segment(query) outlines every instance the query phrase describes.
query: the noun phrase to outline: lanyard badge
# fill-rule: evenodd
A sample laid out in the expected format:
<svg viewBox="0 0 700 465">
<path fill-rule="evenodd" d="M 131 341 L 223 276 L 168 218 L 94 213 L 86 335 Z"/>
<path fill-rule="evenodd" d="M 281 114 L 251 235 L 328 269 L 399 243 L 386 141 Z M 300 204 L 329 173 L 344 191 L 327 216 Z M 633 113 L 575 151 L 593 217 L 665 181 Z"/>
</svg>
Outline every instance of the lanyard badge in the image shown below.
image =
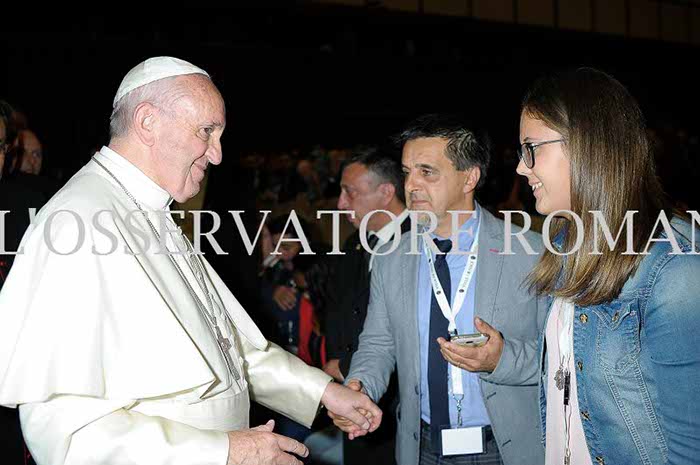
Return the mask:
<svg viewBox="0 0 700 465">
<path fill-rule="evenodd" d="M 467 291 L 475 272 L 478 260 L 476 253 L 478 246 L 478 240 L 481 223 L 481 216 L 478 223 L 474 240 L 467 256 L 467 262 L 463 271 L 455 297 L 451 306 L 447 300 L 443 289 L 436 272 L 434 262 L 434 258 L 429 245 L 427 235 L 423 235 L 424 252 L 428 261 L 432 290 L 436 298 L 438 304 L 444 316 L 449 321 L 448 330 L 451 334 L 457 334 L 456 318 L 462 307 L 466 297 Z M 462 381 L 462 371 L 457 367 L 450 364 L 450 377 L 453 397 L 457 403 L 457 417 L 458 425 L 462 426 L 461 409 L 461 405 L 464 395 Z"/>
<path fill-rule="evenodd" d="M 455 400 L 457 405 L 457 428 L 444 428 L 441 433 L 442 451 L 442 456 L 484 453 L 483 427 L 462 427 L 462 402 L 464 395 L 461 369 L 450 364 L 450 375 L 452 396 Z M 445 294 L 436 272 L 434 262 L 435 260 L 429 246 L 427 235 L 423 235 L 424 252 L 428 261 L 432 291 L 444 316 L 449 321 L 448 330 L 450 334 L 457 334 L 456 318 L 462 307 L 470 284 L 475 273 L 478 260 L 477 256 L 478 238 L 481 222 L 480 218 L 472 245 L 467 255 L 467 261 L 458 286 L 452 305 L 447 301 Z"/>
</svg>

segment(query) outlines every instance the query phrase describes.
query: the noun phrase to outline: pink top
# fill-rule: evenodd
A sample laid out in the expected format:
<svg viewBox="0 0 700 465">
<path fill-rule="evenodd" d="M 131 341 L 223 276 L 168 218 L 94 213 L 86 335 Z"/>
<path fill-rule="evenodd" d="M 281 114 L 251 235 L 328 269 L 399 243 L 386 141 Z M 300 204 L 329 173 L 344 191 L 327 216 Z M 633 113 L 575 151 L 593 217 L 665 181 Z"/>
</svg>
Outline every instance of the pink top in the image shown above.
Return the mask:
<svg viewBox="0 0 700 465">
<path fill-rule="evenodd" d="M 566 439 L 565 418 L 563 397 L 565 392 L 557 388 L 555 378 L 561 362 L 559 343 L 559 336 L 564 323 L 560 317 L 561 311 L 574 313 L 573 304 L 569 301 L 558 298 L 553 302 L 546 328 L 546 339 L 548 368 L 546 392 L 547 399 L 546 420 L 546 465 L 564 465 L 564 459 L 566 447 Z M 569 430 L 570 434 L 569 445 L 571 456 L 570 465 L 593 465 L 588 449 L 582 426 L 577 394 L 577 389 L 573 348 L 573 337 L 571 336 L 570 356 L 567 364 L 570 374 L 570 386 L 569 407 L 565 410 L 570 422 Z"/>
</svg>

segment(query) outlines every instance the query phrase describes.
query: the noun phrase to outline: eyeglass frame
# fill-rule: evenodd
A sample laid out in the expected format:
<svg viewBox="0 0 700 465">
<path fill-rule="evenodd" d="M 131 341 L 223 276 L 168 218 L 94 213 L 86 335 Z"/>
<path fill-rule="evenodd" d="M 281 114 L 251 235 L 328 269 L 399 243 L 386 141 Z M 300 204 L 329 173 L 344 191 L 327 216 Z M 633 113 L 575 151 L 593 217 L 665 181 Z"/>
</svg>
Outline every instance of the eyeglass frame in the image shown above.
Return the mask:
<svg viewBox="0 0 700 465">
<path fill-rule="evenodd" d="M 535 149 L 539 147 L 539 146 L 566 141 L 567 140 L 563 138 L 561 139 L 543 141 L 535 143 L 531 142 L 526 142 L 522 144 L 518 147 L 516 151 L 520 160 L 522 160 L 525 165 L 528 169 L 532 169 L 535 164 Z M 532 163 L 528 165 L 526 158 L 523 154 L 523 147 L 525 147 L 532 161 Z"/>
</svg>

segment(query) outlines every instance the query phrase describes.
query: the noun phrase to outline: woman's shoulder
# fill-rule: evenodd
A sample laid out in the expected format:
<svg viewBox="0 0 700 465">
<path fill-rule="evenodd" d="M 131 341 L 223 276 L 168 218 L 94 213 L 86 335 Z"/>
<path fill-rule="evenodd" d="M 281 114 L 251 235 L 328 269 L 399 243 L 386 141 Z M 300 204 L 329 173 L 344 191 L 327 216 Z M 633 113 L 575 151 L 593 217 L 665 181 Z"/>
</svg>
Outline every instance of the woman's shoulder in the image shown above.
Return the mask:
<svg viewBox="0 0 700 465">
<path fill-rule="evenodd" d="M 670 228 L 665 228 L 664 232 L 658 236 L 640 265 L 637 273 L 643 280 L 640 284 L 644 287 L 648 295 L 662 293 L 668 296 L 674 295 L 678 298 L 690 298 L 700 304 L 700 242 L 700 229 L 693 223 L 684 218 L 674 217 L 670 223 Z"/>
<path fill-rule="evenodd" d="M 624 286 L 623 293 L 640 292 L 647 295 L 651 292 L 651 288 L 658 285 L 657 281 L 662 277 L 672 276 L 681 283 L 687 280 L 693 280 L 697 282 L 700 275 L 700 230 L 685 218 L 674 217 L 664 228 L 660 223 L 657 229 L 661 229 L 660 233 L 649 239 L 644 249 L 638 252 L 643 256 L 636 270 Z"/>
<path fill-rule="evenodd" d="M 700 259 L 700 230 L 695 223 L 686 218 L 675 217 L 665 224 L 660 223 L 656 230 L 660 230 L 656 236 L 649 239 L 645 248 L 641 253 L 645 256 L 642 263 L 648 266 L 652 266 L 659 268 L 666 263 L 678 258 L 682 257 L 684 262 L 688 262 L 687 257 L 692 264 Z"/>
</svg>

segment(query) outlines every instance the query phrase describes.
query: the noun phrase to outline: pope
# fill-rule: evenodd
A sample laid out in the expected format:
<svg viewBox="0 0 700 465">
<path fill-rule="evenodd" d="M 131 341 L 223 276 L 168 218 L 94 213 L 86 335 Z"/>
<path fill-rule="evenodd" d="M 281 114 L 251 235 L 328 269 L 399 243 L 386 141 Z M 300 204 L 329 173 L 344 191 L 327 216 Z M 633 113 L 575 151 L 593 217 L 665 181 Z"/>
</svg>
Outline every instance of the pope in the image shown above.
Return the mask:
<svg viewBox="0 0 700 465">
<path fill-rule="evenodd" d="M 249 428 L 249 404 L 252 399 L 309 427 L 322 404 L 332 413 L 352 420 L 358 435 L 377 429 L 382 413 L 365 395 L 331 382 L 331 378 L 267 341 L 204 257 L 197 253 L 172 220 L 169 207 L 173 199 L 181 203 L 197 194 L 208 165 L 222 162 L 221 137 L 226 124 L 224 101 L 206 71 L 173 57 L 155 57 L 138 64 L 124 78 L 115 96 L 110 123 L 110 141 L 40 211 L 23 239 L 15 263 L 0 294 L 0 406 L 18 407 L 25 441 L 38 465 L 85 464 L 295 464 L 309 452 L 302 444 L 273 432 L 274 423 Z"/>
</svg>

